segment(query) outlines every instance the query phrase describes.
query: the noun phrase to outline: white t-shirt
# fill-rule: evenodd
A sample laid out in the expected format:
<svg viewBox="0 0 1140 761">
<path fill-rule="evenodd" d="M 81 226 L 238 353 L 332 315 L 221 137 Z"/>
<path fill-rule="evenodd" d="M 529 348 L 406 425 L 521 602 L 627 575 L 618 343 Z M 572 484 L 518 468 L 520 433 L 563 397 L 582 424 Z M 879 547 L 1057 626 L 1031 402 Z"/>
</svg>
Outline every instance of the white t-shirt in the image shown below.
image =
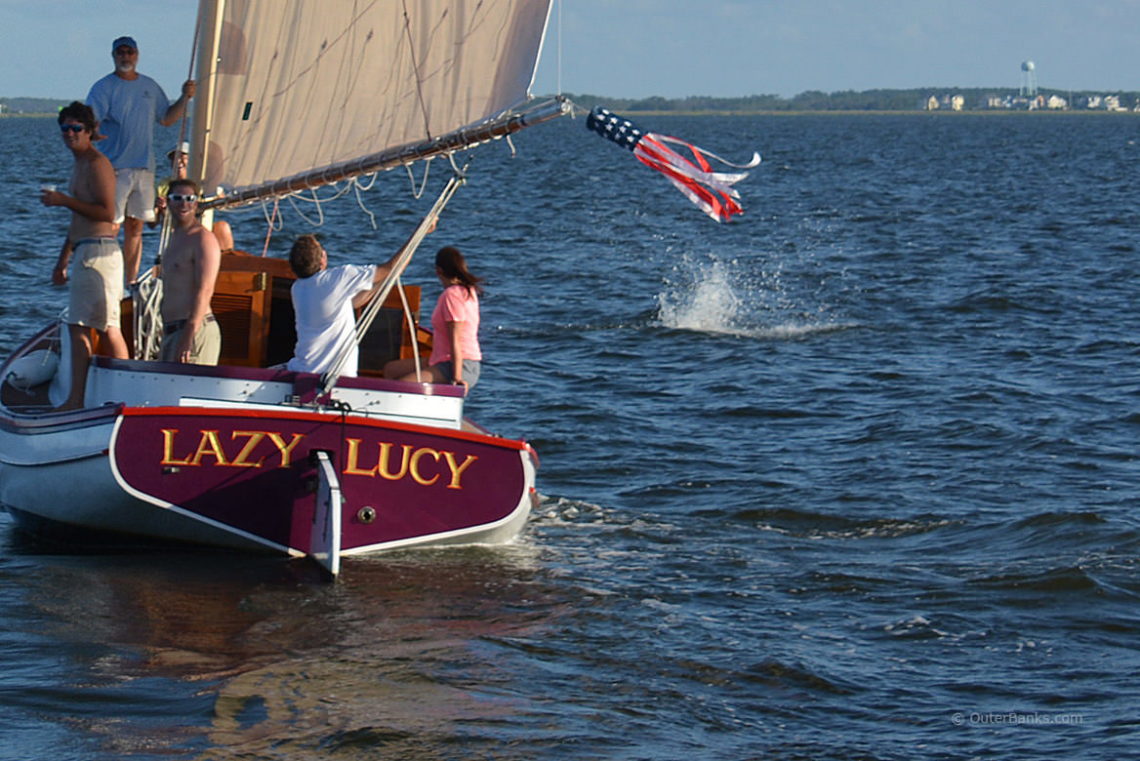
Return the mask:
<svg viewBox="0 0 1140 761">
<path fill-rule="evenodd" d="M 371 289 L 376 271 L 376 266 L 342 265 L 323 270 L 307 278 L 296 280 L 290 289 L 295 313 L 297 340 L 294 355 L 287 364 L 287 369 L 300 372 L 323 373 L 330 369 L 341 346 L 349 343 L 353 347 L 342 373 L 346 377 L 355 377 L 358 367 L 358 349 L 355 343 L 355 320 L 352 304 L 352 297 Z"/>
</svg>

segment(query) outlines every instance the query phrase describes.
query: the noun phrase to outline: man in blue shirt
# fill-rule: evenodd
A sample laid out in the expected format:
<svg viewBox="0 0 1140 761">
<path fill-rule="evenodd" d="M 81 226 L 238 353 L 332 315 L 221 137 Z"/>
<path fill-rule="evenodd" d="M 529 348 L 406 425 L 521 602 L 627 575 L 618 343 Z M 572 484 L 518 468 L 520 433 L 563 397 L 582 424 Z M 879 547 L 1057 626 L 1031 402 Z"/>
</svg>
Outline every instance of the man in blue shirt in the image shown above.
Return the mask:
<svg viewBox="0 0 1140 761">
<path fill-rule="evenodd" d="M 124 274 L 129 284 L 137 279 L 141 259 L 143 223 L 154 219 L 155 191 L 154 123 L 170 126 L 184 116 L 188 101 L 195 94 L 196 84 L 192 79 L 185 82 L 178 100 L 171 104 L 160 86 L 152 79 L 137 72 L 138 46 L 133 37 L 123 36 L 113 41 L 112 50 L 116 70 L 96 82 L 87 96 L 87 103 L 94 111 L 103 137 L 98 148 L 111 162 L 116 174 L 115 221 L 124 227 Z"/>
</svg>

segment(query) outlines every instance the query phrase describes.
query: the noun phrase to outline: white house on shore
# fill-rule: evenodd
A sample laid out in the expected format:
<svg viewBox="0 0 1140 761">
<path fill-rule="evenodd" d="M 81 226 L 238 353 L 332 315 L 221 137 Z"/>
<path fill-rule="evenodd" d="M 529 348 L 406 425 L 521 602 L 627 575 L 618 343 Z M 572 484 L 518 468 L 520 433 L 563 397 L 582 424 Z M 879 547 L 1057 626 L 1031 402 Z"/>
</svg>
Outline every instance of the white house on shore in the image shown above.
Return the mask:
<svg viewBox="0 0 1140 761">
<path fill-rule="evenodd" d="M 937 96 L 931 95 L 924 103 L 925 110 L 932 111 L 942 109 L 948 109 L 954 111 L 962 111 L 965 107 L 965 98 L 961 95 L 943 95 L 940 100 Z"/>
</svg>

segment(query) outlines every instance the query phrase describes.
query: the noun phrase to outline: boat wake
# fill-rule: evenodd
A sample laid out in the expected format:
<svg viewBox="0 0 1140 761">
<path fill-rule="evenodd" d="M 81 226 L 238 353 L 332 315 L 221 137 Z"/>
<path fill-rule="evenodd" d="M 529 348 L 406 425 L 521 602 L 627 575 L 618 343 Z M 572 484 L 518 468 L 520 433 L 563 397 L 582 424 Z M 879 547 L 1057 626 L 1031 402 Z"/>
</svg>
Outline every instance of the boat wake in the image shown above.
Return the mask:
<svg viewBox="0 0 1140 761">
<path fill-rule="evenodd" d="M 806 299 L 791 294 L 785 286 L 780 272 L 748 273 L 740 261 L 723 262 L 716 260 L 699 263 L 687 259 L 674 268 L 673 277 L 658 296 L 658 321 L 663 327 L 680 330 L 774 340 L 793 340 L 857 327 L 856 323 L 834 319 L 826 306 L 805 304 Z"/>
<path fill-rule="evenodd" d="M 585 501 L 556 496 L 540 495 L 539 503 L 533 513 L 532 520 L 536 523 L 541 523 L 549 525 L 564 525 L 578 522 L 605 523 L 608 515 L 606 509 L 599 505 Z"/>
</svg>

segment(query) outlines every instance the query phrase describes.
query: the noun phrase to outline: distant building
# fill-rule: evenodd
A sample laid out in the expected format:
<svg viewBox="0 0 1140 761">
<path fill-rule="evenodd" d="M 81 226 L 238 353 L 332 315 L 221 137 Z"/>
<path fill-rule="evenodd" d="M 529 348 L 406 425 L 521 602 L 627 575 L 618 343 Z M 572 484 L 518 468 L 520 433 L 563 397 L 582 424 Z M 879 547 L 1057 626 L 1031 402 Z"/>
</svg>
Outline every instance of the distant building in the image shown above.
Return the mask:
<svg viewBox="0 0 1140 761">
<path fill-rule="evenodd" d="M 1032 60 L 1028 60 L 1021 63 L 1022 79 L 1019 94 L 1020 95 L 1032 98 L 1037 95 L 1037 87 L 1036 68 L 1035 64 Z"/>
<path fill-rule="evenodd" d="M 1053 110 L 1064 110 L 1068 109 L 1068 101 L 1064 98 L 1054 94 L 1049 97 L 1046 102 L 1046 108 Z"/>
<path fill-rule="evenodd" d="M 965 107 L 965 98 L 961 95 L 952 95 L 946 94 L 940 97 L 933 95 L 929 96 L 921 105 L 924 110 L 931 111 L 943 109 L 947 109 L 955 111 L 962 111 Z"/>
</svg>

